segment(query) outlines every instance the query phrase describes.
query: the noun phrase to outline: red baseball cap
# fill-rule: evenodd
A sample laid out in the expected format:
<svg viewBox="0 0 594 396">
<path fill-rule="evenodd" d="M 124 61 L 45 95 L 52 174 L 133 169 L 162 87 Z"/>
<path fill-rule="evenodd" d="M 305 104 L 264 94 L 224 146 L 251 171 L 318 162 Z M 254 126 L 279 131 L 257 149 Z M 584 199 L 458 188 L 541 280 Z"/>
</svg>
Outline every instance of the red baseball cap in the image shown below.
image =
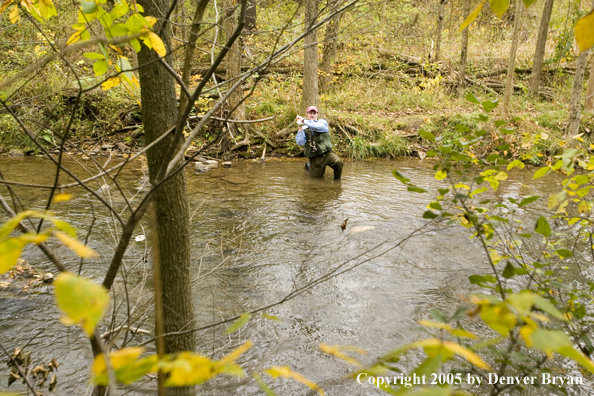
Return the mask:
<svg viewBox="0 0 594 396">
<path fill-rule="evenodd" d="M 318 111 L 317 107 L 313 106 L 309 106 L 307 109 L 307 113 L 311 113 L 309 112 L 314 111 L 316 113 L 318 113 Z"/>
</svg>

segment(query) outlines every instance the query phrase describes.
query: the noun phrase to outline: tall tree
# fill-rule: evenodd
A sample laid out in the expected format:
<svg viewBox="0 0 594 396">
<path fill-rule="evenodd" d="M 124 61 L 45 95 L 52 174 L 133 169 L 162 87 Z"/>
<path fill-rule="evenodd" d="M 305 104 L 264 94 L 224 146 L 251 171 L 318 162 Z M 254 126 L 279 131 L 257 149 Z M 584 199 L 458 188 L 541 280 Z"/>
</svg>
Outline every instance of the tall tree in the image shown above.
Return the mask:
<svg viewBox="0 0 594 396">
<path fill-rule="evenodd" d="M 158 227 L 159 255 L 160 271 L 162 282 L 163 318 L 163 330 L 168 334 L 195 327 L 196 322 L 191 291 L 189 213 L 184 172 L 178 172 L 170 178 L 155 192 L 154 198 Z M 139 62 L 142 66 L 139 72 L 141 91 L 141 98 L 144 130 L 147 143 L 151 143 L 176 125 L 178 114 L 174 78 L 162 63 L 158 61 L 159 55 L 155 52 L 144 46 L 138 55 Z M 160 169 L 172 159 L 164 157 L 172 143 L 172 134 L 147 151 L 150 181 L 156 183 Z M 196 341 L 194 333 L 185 334 L 165 337 L 165 353 L 173 353 L 183 351 L 195 351 Z M 145 15 L 157 17 L 167 14 L 170 5 L 168 0 L 140 0 L 139 3 L 144 7 Z M 167 54 L 171 54 L 170 29 L 161 23 L 156 29 L 167 49 Z M 168 389 L 168 395 L 183 396 L 195 394 L 193 387 Z M 167 55 L 165 61 L 171 65 L 171 55 Z M 181 166 L 181 162 L 175 166 Z"/>
<path fill-rule="evenodd" d="M 461 92 L 465 85 L 465 76 L 467 60 L 468 48 L 468 26 L 462 31 L 461 55 L 459 72 L 458 91 Z M 465 19 L 470 14 L 471 8 L 471 0 L 466 0 L 465 3 L 464 11 Z"/>
<path fill-rule="evenodd" d="M 583 80 L 589 57 L 593 49 L 589 49 L 582 52 L 578 58 L 575 71 L 574 80 L 570 102 L 569 114 L 569 118 L 565 133 L 566 139 L 579 133 L 579 129 L 581 110 L 581 102 L 583 90 Z M 594 11 L 594 0 L 593 0 L 591 7 Z"/>
<path fill-rule="evenodd" d="M 307 107 L 312 105 L 317 106 L 318 102 L 318 66 L 317 29 L 312 29 L 304 38 L 304 54 L 303 77 L 303 88 L 302 99 L 300 109 L 301 114 L 305 114 Z M 318 0 L 305 0 L 305 29 L 310 30 L 311 26 L 315 25 L 318 13 Z"/>
<path fill-rule="evenodd" d="M 234 43 L 230 49 L 226 61 L 226 79 L 228 82 L 227 87 L 230 88 L 241 74 L 242 56 L 242 42 L 240 37 Z M 234 0 L 224 0 L 222 4 L 223 6 L 223 14 L 225 18 L 223 26 L 226 33 L 226 40 L 233 33 L 237 26 L 236 5 Z M 243 97 L 243 90 L 240 88 L 235 90 L 230 96 L 228 100 L 228 105 L 229 111 L 233 111 L 229 115 L 231 119 L 245 120 L 245 108 L 242 101 Z M 248 133 L 246 128 L 244 140 L 249 141 Z"/>
<path fill-rule="evenodd" d="M 546 0 L 544 6 L 539 28 L 538 37 L 535 50 L 530 81 L 530 91 L 532 95 L 536 95 L 538 92 L 542 67 L 544 59 L 546 45 L 549 25 L 554 3 L 554 0 Z"/>
<path fill-rule="evenodd" d="M 257 5 L 256 0 L 248 0 L 247 2 L 246 15 L 246 29 L 249 30 L 255 30 L 257 27 Z"/>
<path fill-rule="evenodd" d="M 593 58 L 590 65 L 590 70 L 588 82 L 587 87 L 585 102 L 585 110 L 590 112 L 594 112 L 594 58 Z"/>
<path fill-rule="evenodd" d="M 516 0 L 516 5 L 515 9 L 513 33 L 509 56 L 506 81 L 503 102 L 504 111 L 509 111 L 510 101 L 511 103 L 511 97 L 513 90 L 513 82 L 515 70 L 515 61 L 517 52 L 519 37 L 519 32 L 521 24 L 522 10 L 523 4 L 522 0 Z"/>
<path fill-rule="evenodd" d="M 438 62 L 440 57 L 442 33 L 443 29 L 444 19 L 445 7 L 449 0 L 440 0 L 438 15 L 437 22 L 437 30 L 436 45 L 434 58 L 434 62 Z"/>
<path fill-rule="evenodd" d="M 326 30 L 323 50 L 322 61 L 320 65 L 320 79 L 319 84 L 322 92 L 326 92 L 329 88 L 333 80 L 333 74 L 332 63 L 336 55 L 337 47 L 337 37 L 340 25 L 340 23 L 343 13 L 339 13 L 330 20 L 326 26 Z M 334 0 L 331 8 L 331 12 L 335 12 L 338 9 L 340 2 L 339 0 Z"/>
</svg>

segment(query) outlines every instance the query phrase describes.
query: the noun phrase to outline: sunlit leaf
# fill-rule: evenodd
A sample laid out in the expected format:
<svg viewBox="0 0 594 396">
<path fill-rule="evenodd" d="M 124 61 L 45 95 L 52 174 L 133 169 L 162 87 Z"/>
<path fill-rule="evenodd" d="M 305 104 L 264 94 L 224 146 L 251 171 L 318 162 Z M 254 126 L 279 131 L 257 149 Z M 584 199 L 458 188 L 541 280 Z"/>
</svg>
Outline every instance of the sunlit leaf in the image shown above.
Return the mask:
<svg viewBox="0 0 594 396">
<path fill-rule="evenodd" d="M 463 31 L 466 28 L 476 19 L 483 7 L 486 1 L 487 0 L 483 0 L 478 3 L 465 20 L 462 24 L 459 29 L 459 32 Z M 468 100 L 468 95 L 467 98 Z"/>
<path fill-rule="evenodd" d="M 111 77 L 106 81 L 102 83 L 102 90 L 106 91 L 114 87 L 119 85 L 121 83 L 121 79 L 118 77 Z"/>
<path fill-rule="evenodd" d="M 22 250 L 25 245 L 25 243 L 22 239 L 18 238 L 9 238 L 0 242 L 0 274 L 4 273 L 11 269 L 16 263 L 21 254 Z"/>
<path fill-rule="evenodd" d="M 539 199 L 541 197 L 535 196 L 530 196 L 523 199 L 522 200 L 518 205 L 518 207 L 521 207 L 529 204 Z"/>
<path fill-rule="evenodd" d="M 522 169 L 526 166 L 525 165 L 522 161 L 518 160 L 515 160 L 508 164 L 507 169 L 508 171 L 514 168 L 515 167 Z"/>
<path fill-rule="evenodd" d="M 90 337 L 92 335 L 95 328 L 103 316 L 105 310 L 109 302 L 109 297 L 106 289 L 88 279 L 82 278 L 67 272 L 62 272 L 56 279 L 54 283 L 55 287 L 56 301 L 58 306 L 67 316 L 72 322 L 80 325 Z"/>
<path fill-rule="evenodd" d="M 66 193 L 61 193 L 56 195 L 55 195 L 52 200 L 53 203 L 65 202 L 71 200 L 72 198 L 72 194 Z"/>
<path fill-rule="evenodd" d="M 477 355 L 473 352 L 466 348 L 456 343 L 450 341 L 446 341 L 442 344 L 445 348 L 466 359 L 472 364 L 482 369 L 491 370 L 491 367 L 485 362 Z"/>
<path fill-rule="evenodd" d="M 548 314 L 557 319 L 564 321 L 569 321 L 550 301 L 543 297 L 539 296 L 535 296 L 534 300 L 534 304 L 543 311 Z"/>
<path fill-rule="evenodd" d="M 124 2 L 116 4 L 109 13 L 112 20 L 116 21 L 115 20 L 123 16 L 127 13 L 129 8 L 127 3 L 125 2 Z"/>
<path fill-rule="evenodd" d="M 15 5 L 12 10 L 9 14 L 9 19 L 12 24 L 16 24 L 20 22 L 20 11 L 18 7 L 18 6 Z"/>
<path fill-rule="evenodd" d="M 2 14 L 10 4 L 12 4 L 14 0 L 5 0 L 1 3 L 0 8 L 0 14 Z"/>
<path fill-rule="evenodd" d="M 82 29 L 84 30 L 78 30 L 69 37 L 66 44 L 69 45 L 73 44 L 80 40 L 81 38 L 82 33 L 86 31 L 86 30 Z"/>
<path fill-rule="evenodd" d="M 585 16 L 579 19 L 574 28 L 575 36 L 576 41 L 579 47 L 581 52 L 585 51 L 594 45 L 594 10 Z"/>
<path fill-rule="evenodd" d="M 326 344 L 322 343 L 321 345 L 320 343 L 320 348 L 323 352 L 334 356 L 345 361 L 350 364 L 358 366 L 362 366 L 360 362 L 353 358 L 343 353 L 340 346 L 330 346 Z"/>
<path fill-rule="evenodd" d="M 114 371 L 117 380 L 124 384 L 129 384 L 135 382 L 147 374 L 156 371 L 158 358 L 155 354 L 143 359 L 137 359 L 145 348 L 133 347 L 131 348 L 125 348 L 109 353 L 110 364 Z M 107 386 L 109 382 L 107 372 L 106 364 L 104 355 L 100 354 L 94 360 L 92 368 L 93 380 L 95 384 Z"/>
<path fill-rule="evenodd" d="M 447 172 L 443 171 L 444 170 L 440 170 L 435 173 L 435 179 L 438 180 L 442 180 L 446 178 L 447 176 Z"/>
<path fill-rule="evenodd" d="M 241 346 L 237 348 L 233 351 L 219 360 L 219 362 L 217 362 L 217 365 L 226 365 L 234 363 L 240 355 L 241 355 L 246 351 L 252 346 L 252 342 L 251 341 L 247 341 Z M 243 317 L 244 315 L 248 315 L 250 314 L 245 314 L 241 316 Z M 249 320 L 249 315 L 248 318 Z"/>
<path fill-rule="evenodd" d="M 95 74 L 95 76 L 100 76 L 106 73 L 108 69 L 108 63 L 104 60 L 97 60 L 93 65 L 93 70 Z"/>
<path fill-rule="evenodd" d="M 161 39 L 158 35 L 153 32 L 149 31 L 147 34 L 152 46 L 152 48 L 159 56 L 164 57 L 166 56 L 166 51 L 165 46 Z"/>
<path fill-rule="evenodd" d="M 289 366 L 284 366 L 282 367 L 276 366 L 269 369 L 263 371 L 274 378 L 281 377 L 287 378 L 291 378 L 307 386 L 311 389 L 318 391 L 319 394 L 324 395 L 324 391 L 316 384 L 313 382 L 308 380 L 300 374 L 293 371 L 291 369 Z"/>
<path fill-rule="evenodd" d="M 73 251 L 80 257 L 85 258 L 89 258 L 99 256 L 96 252 L 84 245 L 77 240 L 64 233 L 56 231 L 52 234 L 66 246 Z"/>
<path fill-rule="evenodd" d="M 494 13 L 500 18 L 502 17 L 509 7 L 509 0 L 490 0 L 490 5 Z"/>
<path fill-rule="evenodd" d="M 534 173 L 533 178 L 534 179 L 535 179 L 539 178 L 549 173 L 550 169 L 549 167 L 542 167 L 544 168 L 540 168 L 537 172 Z"/>
</svg>

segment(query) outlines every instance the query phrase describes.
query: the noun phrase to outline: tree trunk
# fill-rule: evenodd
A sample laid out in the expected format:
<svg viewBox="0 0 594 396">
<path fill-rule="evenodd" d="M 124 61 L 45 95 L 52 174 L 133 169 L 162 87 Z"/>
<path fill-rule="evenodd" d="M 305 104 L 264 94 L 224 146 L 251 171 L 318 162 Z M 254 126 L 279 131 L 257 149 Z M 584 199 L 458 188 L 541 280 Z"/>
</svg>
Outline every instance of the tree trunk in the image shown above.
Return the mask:
<svg viewBox="0 0 594 396">
<path fill-rule="evenodd" d="M 184 62 L 182 70 L 182 81 L 188 88 L 191 79 L 192 67 L 195 49 L 195 45 L 199 34 L 204 13 L 209 1 L 210 0 L 199 0 L 195 12 L 192 22 L 189 39 L 184 56 Z M 180 95 L 180 103 L 179 108 L 181 114 L 188 102 L 188 100 L 182 91 Z"/>
<path fill-rule="evenodd" d="M 312 31 L 304 37 L 304 56 L 303 79 L 303 89 L 302 100 L 300 108 L 301 114 L 305 115 L 308 106 L 317 106 L 318 102 L 318 60 L 317 37 L 317 31 L 310 29 L 316 22 L 318 11 L 318 0 L 305 0 L 305 29 Z"/>
<path fill-rule="evenodd" d="M 530 81 L 530 91 L 532 95 L 537 95 L 540 81 L 540 77 L 544 58 L 548 31 L 550 20 L 553 8 L 554 0 L 546 0 L 542 15 L 534 57 Z"/>
<path fill-rule="evenodd" d="M 242 42 L 240 36 L 234 43 L 230 49 L 226 59 L 227 66 L 226 71 L 227 88 L 229 89 L 235 82 L 235 80 L 241 73 Z M 243 97 L 243 90 L 239 87 L 231 95 L 228 100 L 228 110 L 230 111 L 229 118 L 239 120 L 245 120 L 245 108 L 242 101 Z M 229 11 L 235 7 L 235 0 L 224 0 L 222 4 L 223 11 L 222 15 L 231 15 L 224 20 L 223 27 L 227 36 L 231 35 L 237 27 L 238 24 L 236 12 L 229 13 Z M 235 132 L 238 128 L 233 124 L 230 125 Z M 250 139 L 246 132 L 244 140 Z M 229 38 L 225 36 L 225 41 Z M 247 127 L 243 126 L 244 130 Z M 236 106 L 237 108 L 233 110 Z"/>
<path fill-rule="evenodd" d="M 156 192 L 154 198 L 157 212 L 160 272 L 162 277 L 163 325 L 165 333 L 175 332 L 194 328 L 196 324 L 191 290 L 189 213 L 184 172 L 182 171 L 165 181 Z M 177 108 L 175 88 L 175 81 L 171 74 L 157 61 L 158 54 L 144 46 L 138 56 L 141 67 L 139 71 L 140 79 L 143 122 L 147 145 L 175 125 L 177 120 Z M 150 181 L 154 183 L 160 168 L 171 159 L 163 157 L 171 143 L 173 136 L 171 135 L 149 150 L 147 156 Z M 195 351 L 196 339 L 193 333 L 165 337 L 165 353 L 173 353 L 181 351 Z M 147 16 L 159 17 L 166 14 L 169 7 L 169 0 L 139 0 Z M 169 388 L 166 394 L 179 396 L 196 394 L 193 386 L 183 388 Z M 161 38 L 169 54 L 171 54 L 170 29 L 166 27 L 163 31 Z M 167 55 L 166 62 L 171 62 L 171 55 Z M 158 32 L 160 29 L 158 25 L 153 31 Z"/>
<path fill-rule="evenodd" d="M 513 91 L 513 82 L 515 66 L 515 62 L 518 45 L 519 31 L 521 24 L 522 9 L 523 5 L 522 0 L 516 0 L 516 3 L 514 19 L 514 28 L 508 63 L 506 83 L 504 93 L 503 106 L 505 111 L 508 112 L 511 100 L 511 95 Z"/>
<path fill-rule="evenodd" d="M 341 13 L 330 20 L 326 26 L 326 31 L 324 43 L 322 61 L 320 67 L 320 90 L 323 92 L 327 92 L 331 85 L 333 80 L 333 76 L 332 63 L 335 57 L 337 50 L 337 36 L 340 24 L 340 21 L 343 14 Z M 338 8 L 339 1 L 334 1 L 331 12 L 334 12 Z"/>
<path fill-rule="evenodd" d="M 579 129 L 581 108 L 581 100 L 583 88 L 583 79 L 589 56 L 592 51 L 587 50 L 580 55 L 577 62 L 570 102 L 569 119 L 565 135 L 567 139 L 579 133 Z"/>
<path fill-rule="evenodd" d="M 465 85 L 465 75 L 467 59 L 468 47 L 468 26 L 463 31 L 462 37 L 461 52 L 460 67 L 459 71 L 458 92 L 462 91 Z M 466 0 L 465 4 L 464 13 L 465 19 L 470 14 L 471 8 L 471 0 Z"/>
<path fill-rule="evenodd" d="M 575 72 L 571 98 L 570 100 L 569 119 L 565 134 L 566 140 L 579 133 L 579 129 L 581 108 L 581 100 L 583 88 L 583 81 L 585 70 L 588 64 L 588 60 L 592 50 L 590 49 L 581 53 L 578 59 Z M 591 9 L 594 10 L 594 0 L 592 2 Z"/>
<path fill-rule="evenodd" d="M 436 47 L 434 57 L 434 62 L 438 62 L 440 57 L 441 43 L 444 20 L 445 7 L 448 1 L 449 0 L 440 0 L 440 2 L 437 23 L 437 28 Z"/>
<path fill-rule="evenodd" d="M 590 112 L 594 112 L 594 57 L 591 62 L 590 69 L 590 73 L 588 82 L 586 95 L 585 102 L 585 110 Z"/>
<path fill-rule="evenodd" d="M 257 26 L 257 9 L 256 0 L 248 0 L 247 2 L 246 15 L 246 30 L 250 31 L 255 30 L 256 30 Z"/>
</svg>

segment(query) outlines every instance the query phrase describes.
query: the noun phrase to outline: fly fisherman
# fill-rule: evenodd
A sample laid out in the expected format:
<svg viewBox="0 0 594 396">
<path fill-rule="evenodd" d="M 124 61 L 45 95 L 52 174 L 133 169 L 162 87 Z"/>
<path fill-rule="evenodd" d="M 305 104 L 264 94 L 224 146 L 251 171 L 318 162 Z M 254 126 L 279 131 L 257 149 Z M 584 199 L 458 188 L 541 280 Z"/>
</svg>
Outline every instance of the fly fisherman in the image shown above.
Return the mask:
<svg viewBox="0 0 594 396">
<path fill-rule="evenodd" d="M 332 150 L 332 146 L 327 121 L 323 119 L 318 120 L 318 110 L 314 105 L 307 108 L 307 114 L 308 120 L 304 120 L 302 116 L 297 116 L 296 123 L 300 126 L 296 138 L 296 143 L 301 146 L 304 146 L 304 154 L 309 158 L 309 162 L 305 166 L 312 176 L 317 177 L 321 177 L 324 175 L 326 166 L 331 167 L 334 171 L 334 179 L 337 180 L 341 178 L 343 162 Z"/>
</svg>

